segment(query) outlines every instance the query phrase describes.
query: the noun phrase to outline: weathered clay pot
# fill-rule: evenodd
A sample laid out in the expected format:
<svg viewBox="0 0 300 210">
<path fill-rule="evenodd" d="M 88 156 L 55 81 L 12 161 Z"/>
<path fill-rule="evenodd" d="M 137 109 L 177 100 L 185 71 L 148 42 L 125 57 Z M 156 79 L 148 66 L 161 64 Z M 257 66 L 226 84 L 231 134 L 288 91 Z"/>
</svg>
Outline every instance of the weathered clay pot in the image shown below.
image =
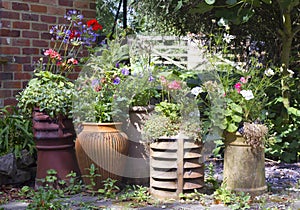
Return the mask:
<svg viewBox="0 0 300 210">
<path fill-rule="evenodd" d="M 38 180 L 45 178 L 49 169 L 53 169 L 57 171 L 57 175 L 58 179 L 67 181 L 68 179 L 66 176 L 72 172 L 76 172 L 79 176 L 79 170 L 76 158 L 74 147 L 74 141 L 76 137 L 75 131 L 73 126 L 72 119 L 63 118 L 53 119 L 44 113 L 39 111 L 39 109 L 35 109 L 33 113 L 33 131 L 34 139 L 36 143 L 37 153 L 37 164 L 36 183 L 36 187 L 42 183 Z"/>
<path fill-rule="evenodd" d="M 256 195 L 260 194 L 266 191 L 267 189 L 265 178 L 265 156 L 263 147 L 253 147 L 244 142 L 246 141 L 241 134 L 237 132 L 238 133 L 225 133 L 225 143 L 224 164 L 223 179 L 228 189 L 236 191 L 240 191 Z"/>
<path fill-rule="evenodd" d="M 128 122 L 124 123 L 124 132 L 127 134 L 129 142 L 128 156 L 124 173 L 124 177 L 123 179 L 126 184 L 134 185 L 138 185 L 149 186 L 150 177 L 149 156 L 149 147 L 143 142 L 142 137 L 142 132 L 143 122 L 148 119 L 150 114 L 154 109 L 153 104 L 148 106 L 136 106 L 132 107 L 129 111 L 129 117 Z"/>
<path fill-rule="evenodd" d="M 195 189 L 198 190 L 204 187 L 204 165 L 202 162 L 201 149 L 202 151 L 202 143 L 196 144 L 193 139 L 182 136 L 175 137 L 161 137 L 154 143 L 150 143 L 150 192 L 152 196 L 161 199 L 171 198 L 178 199 L 180 193 L 193 192 Z"/>
<path fill-rule="evenodd" d="M 96 190 L 103 187 L 103 181 L 109 178 L 117 180 L 120 182 L 122 178 L 126 161 L 127 154 L 128 148 L 128 144 L 127 135 L 121 131 L 121 127 L 122 123 L 82 123 L 83 129 L 78 135 L 75 145 L 76 154 L 79 166 L 82 176 L 84 183 L 90 185 L 90 180 L 88 176 L 91 164 L 95 164 L 94 165 L 96 169 L 96 173 L 102 175 L 95 178 L 96 186 L 93 188 Z"/>
</svg>

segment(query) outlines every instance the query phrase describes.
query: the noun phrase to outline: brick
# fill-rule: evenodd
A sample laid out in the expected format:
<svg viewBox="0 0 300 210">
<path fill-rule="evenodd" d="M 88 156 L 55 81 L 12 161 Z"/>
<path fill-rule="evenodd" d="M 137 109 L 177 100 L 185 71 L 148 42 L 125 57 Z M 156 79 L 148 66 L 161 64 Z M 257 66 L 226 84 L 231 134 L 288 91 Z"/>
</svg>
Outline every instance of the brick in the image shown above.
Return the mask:
<svg viewBox="0 0 300 210">
<path fill-rule="evenodd" d="M 39 2 L 39 0 L 23 0 L 23 2 Z"/>
<path fill-rule="evenodd" d="M 32 30 L 44 31 L 48 31 L 48 25 L 47 24 L 37 23 L 32 23 L 31 26 L 32 26 Z"/>
<path fill-rule="evenodd" d="M 90 10 L 84 10 L 86 11 L 82 11 L 83 16 L 86 18 L 95 18 L 96 16 L 96 11 Z"/>
<path fill-rule="evenodd" d="M 19 20 L 20 18 L 20 14 L 18 12 L 6 11 L 0 11 L 0 17 L 3 18 L 11 19 L 15 19 Z"/>
<path fill-rule="evenodd" d="M 39 38 L 39 33 L 38 32 L 28 31 L 23 31 L 22 33 L 22 37 L 25 38 Z"/>
<path fill-rule="evenodd" d="M 12 94 L 11 90 L 0 90 L 0 98 L 5 98 L 13 96 L 12 95 Z"/>
<path fill-rule="evenodd" d="M 70 73 L 68 76 L 69 79 L 72 80 L 76 80 L 78 77 L 78 73 Z"/>
<path fill-rule="evenodd" d="M 31 4 L 31 11 L 34 12 L 43 13 L 47 13 L 47 7 L 45 6 L 39 5 Z M 51 14 L 50 12 L 49 14 Z"/>
<path fill-rule="evenodd" d="M 15 46 L 30 46 L 30 40 L 28 39 L 13 39 L 12 41 L 12 45 Z"/>
<path fill-rule="evenodd" d="M 48 41 L 40 40 L 33 40 L 32 46 L 35 47 L 39 47 L 48 48 L 49 44 L 49 42 Z"/>
<path fill-rule="evenodd" d="M 39 16 L 35 14 L 24 13 L 23 15 L 22 13 L 22 20 L 37 21 L 39 20 Z"/>
<path fill-rule="evenodd" d="M 57 3 L 57 0 L 40 0 L 40 2 L 39 0 L 40 4 L 53 5 L 57 5 L 58 1 Z"/>
<path fill-rule="evenodd" d="M 3 80 L 12 80 L 13 78 L 13 74 L 11 73 L 6 73 L 0 72 L 0 78 L 1 82 Z"/>
<path fill-rule="evenodd" d="M 20 48 L 18 47 L 13 47 L 3 46 L 5 47 L 0 46 L 0 54 L 5 55 L 6 55 L 20 54 Z"/>
<path fill-rule="evenodd" d="M 22 29 L 29 29 L 30 28 L 30 24 L 26 22 L 21 22 L 17 21 L 19 22 L 13 22 L 13 28 L 14 28 L 17 29 L 15 28 Z"/>
<path fill-rule="evenodd" d="M 0 28 L 11 28 L 11 21 L 5 20 L 1 20 L 0 25 L 1 23 L 1 27 Z"/>
<path fill-rule="evenodd" d="M 24 64 L 27 63 L 31 63 L 31 58 L 28 56 L 14 56 L 14 59 L 16 63 L 20 63 Z"/>
<path fill-rule="evenodd" d="M 89 8 L 93 10 L 96 10 L 96 3 L 90 3 L 90 7 Z"/>
<path fill-rule="evenodd" d="M 12 8 L 13 10 L 24 11 L 29 11 L 29 7 L 28 4 L 24 3 L 13 2 L 12 4 Z"/>
<path fill-rule="evenodd" d="M 29 65 L 24 64 L 23 67 L 23 71 L 28 72 L 32 71 L 36 68 L 31 64 L 27 64 Z"/>
<path fill-rule="evenodd" d="M 14 80 L 30 80 L 32 76 L 31 75 L 30 73 L 14 73 Z"/>
<path fill-rule="evenodd" d="M 61 7 L 50 7 L 49 5 L 48 10 L 48 14 L 55 15 L 57 15 L 64 16 L 66 12 L 65 8 Z"/>
<path fill-rule="evenodd" d="M 3 37 L 20 37 L 20 31 L 18 30 L 0 29 L 0 36 Z"/>
<path fill-rule="evenodd" d="M 59 5 L 62 6 L 73 7 L 73 0 L 59 0 Z"/>
<path fill-rule="evenodd" d="M 21 89 L 22 87 L 22 82 L 20 81 L 4 81 L 3 84 L 3 88 L 8 88 Z"/>
<path fill-rule="evenodd" d="M 26 55 L 39 54 L 39 49 L 37 48 L 23 48 L 22 51 L 23 55 Z"/>
<path fill-rule="evenodd" d="M 4 106 L 11 105 L 16 106 L 18 102 L 15 97 L 10 97 L 12 98 L 4 99 Z M 20 91 L 21 90 L 17 91 L 20 92 Z M 14 94 L 15 95 L 18 93 Z"/>
<path fill-rule="evenodd" d="M 48 40 L 50 40 L 52 37 L 53 36 L 49 33 L 42 33 L 41 35 L 41 39 Z"/>
<path fill-rule="evenodd" d="M 11 63 L 9 64 L 8 64 L 4 70 L 6 71 L 4 72 L 21 72 L 22 70 L 22 64 L 15 63 Z"/>
<path fill-rule="evenodd" d="M 1 1 L 0 4 L 0 8 L 7 9 L 11 9 L 11 2 L 7 1 Z"/>
<path fill-rule="evenodd" d="M 74 2 L 74 8 L 89 8 L 89 2 L 85 1 L 78 1 Z"/>
<path fill-rule="evenodd" d="M 42 22 L 51 23 L 56 23 L 56 17 L 52 16 L 50 16 L 43 15 L 42 14 L 41 19 Z"/>
</svg>

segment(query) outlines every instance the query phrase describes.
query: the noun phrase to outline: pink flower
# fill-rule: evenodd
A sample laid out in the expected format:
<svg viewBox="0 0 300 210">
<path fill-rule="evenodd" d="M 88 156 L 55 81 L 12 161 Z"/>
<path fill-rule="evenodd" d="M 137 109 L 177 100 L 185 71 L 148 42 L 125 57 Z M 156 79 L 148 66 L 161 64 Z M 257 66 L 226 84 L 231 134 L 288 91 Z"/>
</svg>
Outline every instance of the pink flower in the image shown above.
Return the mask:
<svg viewBox="0 0 300 210">
<path fill-rule="evenodd" d="M 166 83 L 167 81 L 165 77 L 164 76 L 160 76 L 160 79 L 162 83 Z"/>
<path fill-rule="evenodd" d="M 240 83 L 236 83 L 234 86 L 234 88 L 238 91 L 236 92 L 240 93 L 242 84 Z"/>
<path fill-rule="evenodd" d="M 174 81 L 176 80 L 173 81 L 168 84 L 168 88 L 171 89 L 176 90 L 181 89 L 181 85 L 179 81 Z"/>
<path fill-rule="evenodd" d="M 44 54 L 44 55 L 49 56 L 50 56 L 51 59 L 55 59 L 53 58 L 60 60 L 61 60 L 61 55 L 59 53 L 52 49 L 49 49 L 45 51 Z"/>
<path fill-rule="evenodd" d="M 71 63 L 75 65 L 79 63 L 78 62 L 76 59 L 72 58 L 71 58 L 69 59 L 68 59 L 67 63 Z"/>
<path fill-rule="evenodd" d="M 240 80 L 240 82 L 245 83 L 243 84 L 247 83 L 247 79 L 245 77 L 241 77 Z"/>
</svg>

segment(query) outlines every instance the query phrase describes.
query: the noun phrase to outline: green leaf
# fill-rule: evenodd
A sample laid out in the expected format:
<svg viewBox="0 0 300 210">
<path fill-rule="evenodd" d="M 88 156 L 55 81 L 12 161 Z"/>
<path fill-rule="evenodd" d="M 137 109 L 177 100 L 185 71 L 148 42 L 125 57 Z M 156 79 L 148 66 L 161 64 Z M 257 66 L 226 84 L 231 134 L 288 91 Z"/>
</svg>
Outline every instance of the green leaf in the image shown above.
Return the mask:
<svg viewBox="0 0 300 210">
<path fill-rule="evenodd" d="M 300 110 L 293 107 L 289 107 L 288 110 L 289 114 L 292 114 L 299 117 L 300 115 Z"/>
<path fill-rule="evenodd" d="M 234 103 L 231 103 L 230 106 L 230 108 L 234 111 L 238 113 L 241 113 L 242 115 L 243 111 L 241 106 Z"/>
<path fill-rule="evenodd" d="M 261 1 L 267 4 L 272 4 L 272 0 L 263 0 Z"/>
<path fill-rule="evenodd" d="M 180 2 L 179 0 L 175 9 L 175 11 L 178 11 L 182 6 L 183 5 L 182 0 L 180 0 Z"/>
<path fill-rule="evenodd" d="M 232 118 L 233 121 L 238 123 L 242 121 L 242 117 L 237 115 L 233 115 Z"/>
<path fill-rule="evenodd" d="M 205 0 L 205 2 L 209 5 L 211 5 L 215 3 L 215 0 Z"/>
<path fill-rule="evenodd" d="M 229 132 L 236 132 L 238 128 L 236 125 L 231 123 L 231 124 L 228 125 L 227 130 Z"/>
</svg>

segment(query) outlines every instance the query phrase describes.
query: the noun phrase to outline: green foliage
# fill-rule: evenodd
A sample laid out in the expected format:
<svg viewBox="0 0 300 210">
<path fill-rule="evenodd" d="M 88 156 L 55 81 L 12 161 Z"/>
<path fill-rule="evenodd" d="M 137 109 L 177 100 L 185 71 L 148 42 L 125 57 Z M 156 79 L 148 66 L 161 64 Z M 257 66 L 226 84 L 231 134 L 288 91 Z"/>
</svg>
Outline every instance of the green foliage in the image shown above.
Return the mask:
<svg viewBox="0 0 300 210">
<path fill-rule="evenodd" d="M 87 187 L 88 191 L 92 193 L 93 196 L 97 191 L 95 189 L 96 184 L 95 181 L 96 178 L 101 176 L 101 175 L 96 173 L 97 169 L 93 163 L 92 165 L 91 163 L 90 168 L 84 169 L 89 171 L 89 174 L 87 175 L 82 175 L 82 177 L 86 177 L 89 178 L 89 182 L 90 183 L 86 184 L 86 189 Z"/>
<path fill-rule="evenodd" d="M 107 178 L 107 179 L 103 181 L 104 185 L 104 189 L 98 189 L 98 193 L 99 193 L 104 196 L 104 198 L 108 199 L 112 199 L 116 198 L 116 194 L 120 189 L 116 184 L 117 180 L 114 180 L 110 178 Z"/>
<path fill-rule="evenodd" d="M 220 186 L 216 178 L 214 177 L 215 173 L 214 167 L 213 163 L 211 163 L 207 166 L 208 168 L 208 174 L 206 175 L 205 182 L 211 184 L 213 188 L 214 189 L 218 189 Z"/>
<path fill-rule="evenodd" d="M 29 81 L 28 86 L 21 92 L 17 96 L 18 106 L 23 114 L 27 116 L 31 116 L 34 108 L 38 108 L 42 111 L 46 112 L 50 116 L 54 118 L 61 116 L 71 117 L 70 113 L 72 109 L 72 98 L 74 94 L 74 84 L 65 77 L 61 75 L 52 73 L 47 71 L 34 72 L 35 77 Z"/>
<path fill-rule="evenodd" d="M 205 195 L 201 193 L 200 193 L 195 189 L 194 188 L 194 192 L 190 193 L 180 193 L 179 196 L 180 199 L 188 202 L 191 201 L 191 202 L 198 201 L 201 203 L 205 203 L 205 198 L 204 200 Z"/>
<path fill-rule="evenodd" d="M 119 200 L 124 201 L 131 201 L 130 206 L 133 207 L 138 207 L 146 205 L 150 200 L 151 198 L 151 196 L 149 192 L 147 187 L 142 186 L 138 185 L 134 185 L 132 186 L 126 186 L 125 190 L 123 190 L 119 196 Z"/>
<path fill-rule="evenodd" d="M 0 109 L 0 154 L 6 154 L 10 152 L 14 153 L 17 158 L 21 157 L 21 151 L 25 149 L 29 151 L 32 155 L 35 151 L 35 144 L 33 140 L 32 128 L 32 124 L 31 120 L 25 118 L 19 113 L 15 107 L 11 106 L 7 106 Z"/>
<path fill-rule="evenodd" d="M 249 205 L 251 197 L 249 194 L 246 194 L 242 192 L 238 193 L 235 193 L 230 190 L 226 189 L 227 185 L 226 186 L 226 182 L 223 182 L 221 186 L 214 192 L 214 198 L 217 203 L 220 202 L 228 206 L 229 208 L 238 210 L 239 209 L 250 209 L 250 205 Z"/>
</svg>

